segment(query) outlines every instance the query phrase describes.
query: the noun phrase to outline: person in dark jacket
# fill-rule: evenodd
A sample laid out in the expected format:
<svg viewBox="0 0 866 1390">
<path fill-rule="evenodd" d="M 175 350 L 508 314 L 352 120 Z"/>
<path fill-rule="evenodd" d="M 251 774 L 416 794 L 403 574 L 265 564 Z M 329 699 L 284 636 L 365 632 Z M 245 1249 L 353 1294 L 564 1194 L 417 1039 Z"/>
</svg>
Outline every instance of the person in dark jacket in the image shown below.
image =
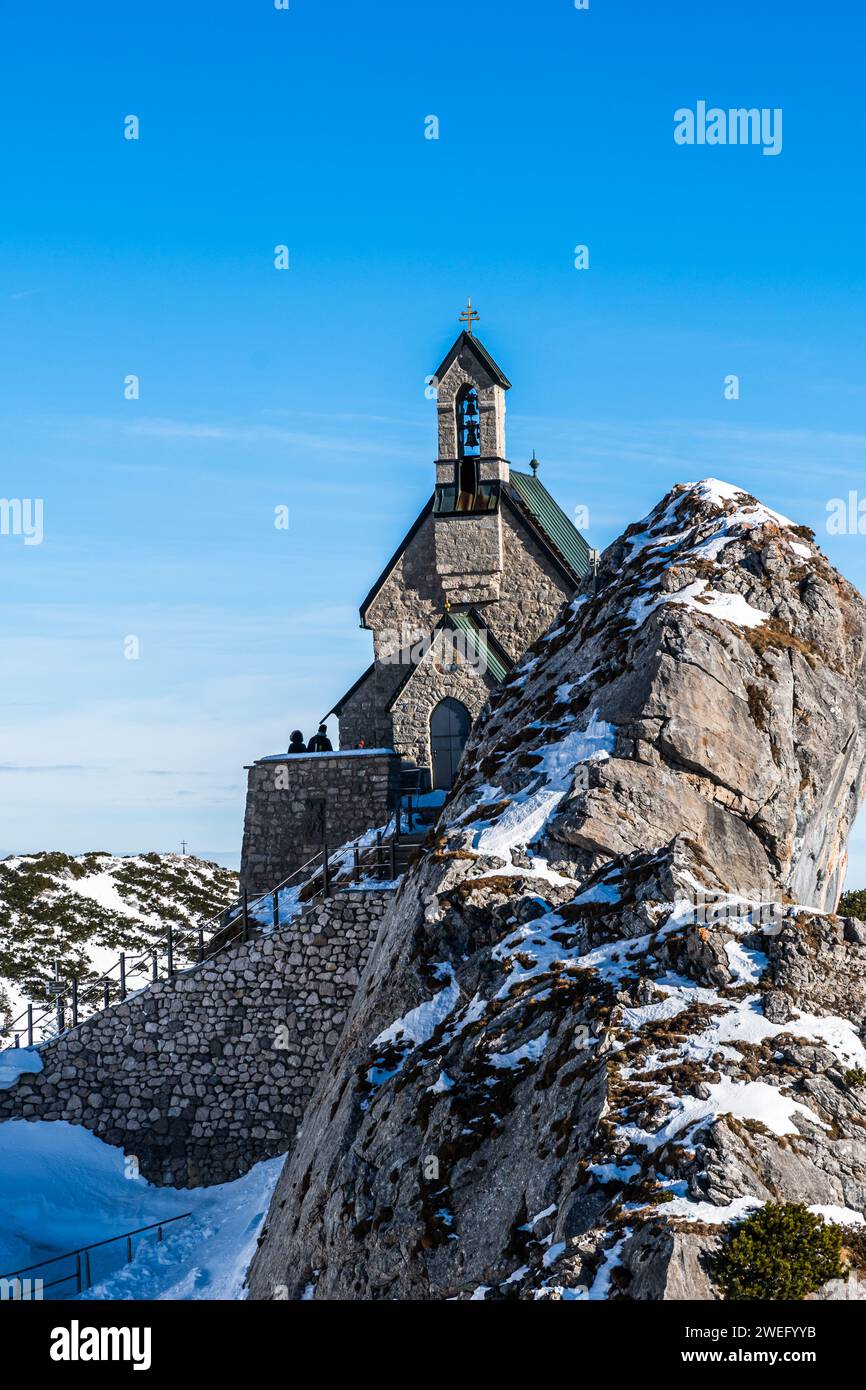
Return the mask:
<svg viewBox="0 0 866 1390">
<path fill-rule="evenodd" d="M 307 751 L 315 753 L 333 751 L 333 747 L 331 742 L 327 735 L 327 727 L 325 723 L 320 723 L 317 734 L 312 737 L 307 746 Z"/>
<path fill-rule="evenodd" d="M 300 754 L 307 751 L 302 731 L 296 730 L 291 733 L 288 753 L 293 754 Z"/>
</svg>

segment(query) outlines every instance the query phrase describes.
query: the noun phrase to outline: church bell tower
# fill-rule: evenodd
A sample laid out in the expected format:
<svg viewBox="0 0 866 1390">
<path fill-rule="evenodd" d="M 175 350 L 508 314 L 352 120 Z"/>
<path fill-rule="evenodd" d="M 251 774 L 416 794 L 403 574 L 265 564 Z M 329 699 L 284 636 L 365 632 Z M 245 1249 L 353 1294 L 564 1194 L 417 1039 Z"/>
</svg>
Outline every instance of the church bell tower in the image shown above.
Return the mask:
<svg viewBox="0 0 866 1390">
<path fill-rule="evenodd" d="M 473 333 L 473 323 L 478 317 L 470 302 L 460 319 L 467 323 L 437 370 L 438 450 L 434 507 L 436 569 L 450 606 L 473 607 L 498 600 L 503 563 L 500 501 L 501 487 L 509 481 L 509 466 L 505 452 L 505 394 L 511 384 Z"/>
</svg>

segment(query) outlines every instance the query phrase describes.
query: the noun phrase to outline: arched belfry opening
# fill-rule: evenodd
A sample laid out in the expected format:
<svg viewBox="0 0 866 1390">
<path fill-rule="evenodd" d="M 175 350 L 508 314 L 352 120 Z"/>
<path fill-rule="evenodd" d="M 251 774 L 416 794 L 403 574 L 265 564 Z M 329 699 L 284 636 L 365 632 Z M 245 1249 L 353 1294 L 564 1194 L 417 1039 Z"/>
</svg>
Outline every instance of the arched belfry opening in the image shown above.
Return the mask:
<svg viewBox="0 0 866 1390">
<path fill-rule="evenodd" d="M 478 459 L 480 455 L 480 414 L 477 388 L 467 384 L 460 391 L 455 402 L 458 461 L 458 511 L 470 511 L 474 509 L 479 484 L 478 469 Z"/>
<path fill-rule="evenodd" d="M 477 457 L 480 453 L 480 421 L 478 391 L 474 385 L 465 385 L 458 394 L 456 402 L 458 455 L 461 459 L 465 457 Z"/>
<path fill-rule="evenodd" d="M 446 697 L 435 706 L 430 717 L 430 738 L 432 761 L 432 778 L 434 790 L 449 790 L 453 784 L 457 769 L 471 729 L 471 717 L 467 708 L 459 701 L 451 697 Z"/>
</svg>

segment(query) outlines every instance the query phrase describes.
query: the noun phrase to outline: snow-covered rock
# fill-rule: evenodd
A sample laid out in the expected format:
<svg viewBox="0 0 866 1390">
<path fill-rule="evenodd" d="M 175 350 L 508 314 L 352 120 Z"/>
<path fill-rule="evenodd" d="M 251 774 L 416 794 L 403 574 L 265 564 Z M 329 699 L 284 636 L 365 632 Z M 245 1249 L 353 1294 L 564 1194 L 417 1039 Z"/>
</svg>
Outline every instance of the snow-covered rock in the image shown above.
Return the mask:
<svg viewBox="0 0 866 1390">
<path fill-rule="evenodd" d="M 770 1200 L 796 1200 L 826 1214 L 866 1211 L 865 952 L 863 934 L 832 915 L 844 870 L 846 837 L 863 793 L 866 752 L 866 606 L 801 529 L 731 485 L 709 481 L 679 486 L 603 554 L 595 593 L 589 584 L 501 687 L 474 731 L 433 849 L 409 875 L 383 924 L 351 1015 L 275 1192 L 264 1239 L 250 1271 L 251 1296 L 337 1298 L 716 1298 L 705 1257 L 728 1223 Z"/>
</svg>

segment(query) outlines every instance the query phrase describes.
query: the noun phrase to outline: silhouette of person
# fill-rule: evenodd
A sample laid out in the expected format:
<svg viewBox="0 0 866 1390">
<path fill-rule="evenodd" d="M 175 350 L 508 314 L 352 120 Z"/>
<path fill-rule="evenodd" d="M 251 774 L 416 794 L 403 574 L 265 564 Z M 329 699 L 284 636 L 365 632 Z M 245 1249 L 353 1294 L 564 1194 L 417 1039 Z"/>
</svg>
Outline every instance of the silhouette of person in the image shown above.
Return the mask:
<svg viewBox="0 0 866 1390">
<path fill-rule="evenodd" d="M 307 751 L 316 753 L 333 751 L 333 747 L 331 742 L 327 735 L 327 728 L 325 723 L 321 723 L 318 728 L 318 732 L 311 738 L 307 746 Z"/>
</svg>

